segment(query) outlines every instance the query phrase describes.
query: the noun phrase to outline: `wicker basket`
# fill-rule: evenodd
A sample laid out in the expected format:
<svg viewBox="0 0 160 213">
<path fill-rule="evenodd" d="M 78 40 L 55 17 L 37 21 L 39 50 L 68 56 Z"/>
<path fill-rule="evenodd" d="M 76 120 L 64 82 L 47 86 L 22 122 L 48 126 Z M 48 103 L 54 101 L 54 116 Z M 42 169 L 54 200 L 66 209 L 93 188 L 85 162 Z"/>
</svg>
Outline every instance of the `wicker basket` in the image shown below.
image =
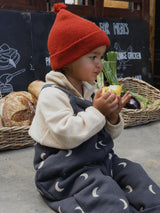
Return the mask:
<svg viewBox="0 0 160 213">
<path fill-rule="evenodd" d="M 124 127 L 135 126 L 145 124 L 154 121 L 160 120 L 160 106 L 158 106 L 151 109 L 150 108 L 140 109 L 129 109 L 123 108 L 121 112 L 124 119 Z M 133 78 L 131 78 L 127 77 L 129 78 L 120 79 L 119 81 L 126 89 L 130 89 L 135 92 L 143 96 L 152 101 L 154 101 L 158 99 L 160 99 L 160 90 L 157 89 L 144 81 Z"/>
<path fill-rule="evenodd" d="M 0 128 L 0 150 L 15 149 L 19 149 L 25 147 L 34 145 L 33 144 L 33 140 L 29 135 L 28 133 L 29 127 L 2 127 L 4 128 Z"/>
</svg>

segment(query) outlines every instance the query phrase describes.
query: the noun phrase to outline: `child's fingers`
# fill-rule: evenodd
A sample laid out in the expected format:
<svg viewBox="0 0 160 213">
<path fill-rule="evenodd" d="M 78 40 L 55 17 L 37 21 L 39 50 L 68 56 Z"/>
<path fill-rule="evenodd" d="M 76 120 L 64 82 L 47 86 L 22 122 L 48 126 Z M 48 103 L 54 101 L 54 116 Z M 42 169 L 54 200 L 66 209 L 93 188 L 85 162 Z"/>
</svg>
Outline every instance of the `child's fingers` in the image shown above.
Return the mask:
<svg viewBox="0 0 160 213">
<path fill-rule="evenodd" d="M 94 98 L 99 98 L 100 97 L 102 92 L 102 88 L 100 88 L 95 94 Z"/>
<path fill-rule="evenodd" d="M 131 97 L 131 94 L 130 96 L 129 91 L 128 90 L 122 98 L 121 97 L 122 102 L 121 100 L 122 107 L 124 107 Z"/>
<path fill-rule="evenodd" d="M 118 103 L 117 97 L 115 92 L 110 93 L 112 92 L 106 92 L 103 96 L 107 102 L 111 104 L 112 103 Z"/>
<path fill-rule="evenodd" d="M 103 99 L 107 99 L 110 95 L 112 93 L 108 92 L 105 92 L 102 96 L 102 88 L 101 88 L 96 92 L 94 97 L 97 98 L 103 97 Z"/>
<path fill-rule="evenodd" d="M 108 92 L 105 92 L 102 96 L 104 99 L 108 101 L 111 95 L 111 92 L 107 91 Z"/>
</svg>

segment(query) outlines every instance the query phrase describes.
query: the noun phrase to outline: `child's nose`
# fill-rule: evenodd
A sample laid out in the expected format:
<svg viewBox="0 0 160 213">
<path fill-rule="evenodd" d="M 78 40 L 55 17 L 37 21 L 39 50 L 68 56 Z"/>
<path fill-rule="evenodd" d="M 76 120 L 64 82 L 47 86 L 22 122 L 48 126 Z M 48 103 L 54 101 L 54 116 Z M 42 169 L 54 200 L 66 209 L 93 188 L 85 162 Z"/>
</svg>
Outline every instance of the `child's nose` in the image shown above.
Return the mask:
<svg viewBox="0 0 160 213">
<path fill-rule="evenodd" d="M 97 64 L 97 67 L 102 69 L 102 64 L 101 59 L 97 59 L 96 66 Z"/>
</svg>

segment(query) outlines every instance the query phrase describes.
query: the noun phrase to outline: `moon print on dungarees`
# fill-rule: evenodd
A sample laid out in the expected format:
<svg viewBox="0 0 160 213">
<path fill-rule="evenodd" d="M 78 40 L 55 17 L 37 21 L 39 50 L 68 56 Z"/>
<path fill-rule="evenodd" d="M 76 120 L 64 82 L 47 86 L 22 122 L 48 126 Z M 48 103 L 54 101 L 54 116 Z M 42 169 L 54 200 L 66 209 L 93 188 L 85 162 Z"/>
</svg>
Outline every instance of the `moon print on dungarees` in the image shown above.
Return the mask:
<svg viewBox="0 0 160 213">
<path fill-rule="evenodd" d="M 42 168 L 44 164 L 44 161 L 42 161 L 39 166 L 38 169 Z"/>
<path fill-rule="evenodd" d="M 140 207 L 139 211 L 143 211 L 144 209 L 143 205 L 142 207 Z"/>
<path fill-rule="evenodd" d="M 122 162 L 118 164 L 120 166 L 121 164 L 124 168 L 128 165 L 127 164 L 126 162 Z"/>
<path fill-rule="evenodd" d="M 107 145 L 102 142 L 104 141 L 99 141 L 99 143 L 101 146 L 105 146 Z"/>
<path fill-rule="evenodd" d="M 123 210 L 127 209 L 128 208 L 128 204 L 127 203 L 124 199 L 120 199 L 120 200 L 124 205 Z"/>
<path fill-rule="evenodd" d="M 95 143 L 95 147 L 96 149 L 101 149 L 102 146 L 106 146 L 106 144 L 103 144 L 103 141 L 102 140 Z M 100 145 L 100 146 L 97 146 Z M 101 147 L 100 147 L 101 146 Z"/>
<path fill-rule="evenodd" d="M 55 188 L 57 192 L 61 192 L 65 189 L 64 188 L 60 188 L 59 186 L 59 182 L 57 181 L 55 185 Z"/>
<path fill-rule="evenodd" d="M 58 208 L 58 212 L 61 213 L 62 213 L 61 210 L 60 205 Z"/>
<path fill-rule="evenodd" d="M 86 173 L 82 173 L 80 176 L 80 177 L 84 177 L 85 181 L 88 177 L 88 174 Z"/>
<path fill-rule="evenodd" d="M 67 155 L 66 153 L 65 157 L 68 157 L 72 155 L 72 150 L 68 150 Z"/>
<path fill-rule="evenodd" d="M 76 210 L 80 210 L 82 212 L 80 213 L 84 213 L 84 212 L 81 207 L 78 206 L 74 209 Z"/>
<path fill-rule="evenodd" d="M 46 153 L 41 153 L 40 157 L 43 161 L 45 159 Z"/>
<path fill-rule="evenodd" d="M 128 193 L 134 192 L 133 191 L 133 190 L 131 186 L 129 185 L 128 185 L 124 188 L 128 189 Z"/>
<path fill-rule="evenodd" d="M 109 154 L 109 160 L 113 159 L 112 158 L 112 154 L 110 152 Z"/>
<path fill-rule="evenodd" d="M 149 190 L 152 194 L 156 194 L 156 193 L 153 189 L 153 185 L 149 185 L 148 190 L 149 188 Z"/>
<path fill-rule="evenodd" d="M 97 191 L 99 187 L 97 187 L 92 190 L 92 195 L 94 198 L 99 197 L 99 194 L 98 196 Z"/>
</svg>

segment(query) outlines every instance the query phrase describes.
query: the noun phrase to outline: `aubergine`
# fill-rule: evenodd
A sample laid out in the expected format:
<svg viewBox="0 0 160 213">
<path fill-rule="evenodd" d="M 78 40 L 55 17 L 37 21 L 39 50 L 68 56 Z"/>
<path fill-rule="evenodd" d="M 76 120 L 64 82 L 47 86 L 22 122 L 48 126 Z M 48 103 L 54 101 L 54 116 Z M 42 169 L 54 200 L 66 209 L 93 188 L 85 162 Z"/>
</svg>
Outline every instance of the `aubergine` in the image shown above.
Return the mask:
<svg viewBox="0 0 160 213">
<path fill-rule="evenodd" d="M 125 108 L 132 109 L 140 109 L 141 108 L 140 103 L 136 98 L 132 96 L 127 103 L 126 102 Z"/>
</svg>

